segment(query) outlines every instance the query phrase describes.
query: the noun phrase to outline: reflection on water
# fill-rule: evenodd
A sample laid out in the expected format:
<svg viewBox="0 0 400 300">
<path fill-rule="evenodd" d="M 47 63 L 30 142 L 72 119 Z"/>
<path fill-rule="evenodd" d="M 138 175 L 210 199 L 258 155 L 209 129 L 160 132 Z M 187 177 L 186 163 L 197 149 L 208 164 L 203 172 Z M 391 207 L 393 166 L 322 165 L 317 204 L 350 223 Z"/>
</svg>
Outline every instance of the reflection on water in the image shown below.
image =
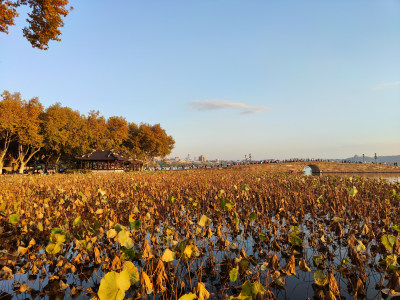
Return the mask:
<svg viewBox="0 0 400 300">
<path fill-rule="evenodd" d="M 350 173 L 352 174 L 346 173 L 329 173 L 328 175 L 338 176 L 351 177 L 358 176 L 362 177 L 371 178 L 379 180 L 386 180 L 392 183 L 400 183 L 400 173 Z"/>
<path fill-rule="evenodd" d="M 387 180 L 388 182 L 395 183 L 400 183 L 400 173 L 342 173 L 340 172 L 336 173 L 332 172 L 326 173 L 320 172 L 322 173 L 312 173 L 311 167 L 307 167 L 303 170 L 303 174 L 307 176 L 313 175 L 314 176 L 339 176 L 346 177 L 346 178 L 358 176 L 358 177 L 362 177 L 371 178 L 379 180 Z"/>
</svg>

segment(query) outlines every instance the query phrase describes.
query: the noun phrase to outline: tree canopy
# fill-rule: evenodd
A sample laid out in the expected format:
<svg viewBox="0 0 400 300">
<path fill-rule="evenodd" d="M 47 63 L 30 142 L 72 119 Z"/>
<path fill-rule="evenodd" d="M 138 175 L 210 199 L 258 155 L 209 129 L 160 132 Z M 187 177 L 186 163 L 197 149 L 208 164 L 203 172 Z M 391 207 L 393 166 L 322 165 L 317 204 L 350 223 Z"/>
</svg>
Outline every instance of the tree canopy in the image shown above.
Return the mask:
<svg viewBox="0 0 400 300">
<path fill-rule="evenodd" d="M 47 50 L 49 41 L 53 40 L 57 41 L 61 41 L 60 37 L 61 33 L 60 28 L 64 26 L 63 17 L 67 16 L 72 7 L 67 10 L 68 0 L 0 0 L 0 31 L 8 34 L 9 26 L 15 25 L 15 18 L 19 16 L 17 9 L 22 6 L 28 6 L 31 10 L 28 14 L 27 22 L 30 26 L 23 28 L 23 36 L 31 43 L 32 47 L 38 48 L 43 50 Z"/>
<path fill-rule="evenodd" d="M 156 157 L 164 157 L 172 151 L 175 142 L 159 124 L 152 125 L 144 123 L 137 125 L 120 116 L 112 116 L 107 119 L 97 111 L 90 111 L 87 116 L 68 107 L 64 107 L 57 103 L 44 109 L 38 98 L 33 98 L 28 101 L 22 99 L 20 93 L 12 93 L 5 91 L 1 94 L 0 103 L 0 175 L 6 161 L 17 163 L 19 172 L 23 173 L 26 166 L 33 159 L 43 162 L 46 166 L 55 165 L 60 161 L 71 164 L 75 163 L 75 157 L 98 149 L 113 149 L 133 159 L 142 161 L 145 166 Z"/>
</svg>

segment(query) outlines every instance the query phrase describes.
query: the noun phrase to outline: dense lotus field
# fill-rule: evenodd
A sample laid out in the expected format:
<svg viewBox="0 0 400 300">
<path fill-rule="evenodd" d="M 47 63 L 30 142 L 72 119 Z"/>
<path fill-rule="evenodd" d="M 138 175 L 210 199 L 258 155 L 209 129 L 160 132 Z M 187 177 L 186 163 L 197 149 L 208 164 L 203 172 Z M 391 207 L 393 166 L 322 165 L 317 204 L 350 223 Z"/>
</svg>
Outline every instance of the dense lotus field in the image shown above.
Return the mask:
<svg viewBox="0 0 400 300">
<path fill-rule="evenodd" d="M 399 243 L 400 217 L 399 199 L 400 185 L 360 177 L 346 178 L 327 176 L 317 177 L 288 174 L 275 174 L 265 173 L 262 165 L 218 170 L 196 170 L 161 172 L 34 176 L 4 176 L 0 178 L 0 299 L 17 298 L 81 298 L 120 299 L 126 298 L 171 299 L 284 299 L 396 298 L 400 293 Z"/>
</svg>

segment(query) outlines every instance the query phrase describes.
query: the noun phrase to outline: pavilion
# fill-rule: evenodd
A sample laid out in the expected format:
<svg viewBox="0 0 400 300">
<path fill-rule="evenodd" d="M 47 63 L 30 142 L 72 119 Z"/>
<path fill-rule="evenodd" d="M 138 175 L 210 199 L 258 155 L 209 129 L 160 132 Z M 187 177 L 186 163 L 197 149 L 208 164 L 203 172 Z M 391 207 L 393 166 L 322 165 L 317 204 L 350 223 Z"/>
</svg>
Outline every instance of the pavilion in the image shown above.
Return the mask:
<svg viewBox="0 0 400 300">
<path fill-rule="evenodd" d="M 115 152 L 111 149 L 112 150 L 96 150 L 88 154 L 86 154 L 80 157 L 76 157 L 77 160 L 80 161 L 80 168 L 95 171 L 121 171 L 136 170 L 140 169 L 141 162 L 135 161 L 130 158 L 125 157 Z"/>
</svg>

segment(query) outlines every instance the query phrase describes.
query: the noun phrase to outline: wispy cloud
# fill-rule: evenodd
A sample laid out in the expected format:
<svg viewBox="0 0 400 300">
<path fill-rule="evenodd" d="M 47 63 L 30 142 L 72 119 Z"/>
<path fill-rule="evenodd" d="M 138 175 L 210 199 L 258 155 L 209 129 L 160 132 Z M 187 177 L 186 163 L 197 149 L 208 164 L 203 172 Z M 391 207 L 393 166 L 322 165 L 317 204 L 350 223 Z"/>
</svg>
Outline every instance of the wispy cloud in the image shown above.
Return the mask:
<svg viewBox="0 0 400 300">
<path fill-rule="evenodd" d="M 228 100 L 221 100 L 215 99 L 213 100 L 195 100 L 190 102 L 190 110 L 206 111 L 210 110 L 227 109 L 232 109 L 239 110 L 241 114 L 257 114 L 270 108 L 263 106 L 253 106 L 240 102 L 236 102 Z"/>
<path fill-rule="evenodd" d="M 372 89 L 374 90 L 379 90 L 393 87 L 400 86 L 400 81 L 396 81 L 394 82 L 384 82 L 379 84 Z"/>
</svg>

